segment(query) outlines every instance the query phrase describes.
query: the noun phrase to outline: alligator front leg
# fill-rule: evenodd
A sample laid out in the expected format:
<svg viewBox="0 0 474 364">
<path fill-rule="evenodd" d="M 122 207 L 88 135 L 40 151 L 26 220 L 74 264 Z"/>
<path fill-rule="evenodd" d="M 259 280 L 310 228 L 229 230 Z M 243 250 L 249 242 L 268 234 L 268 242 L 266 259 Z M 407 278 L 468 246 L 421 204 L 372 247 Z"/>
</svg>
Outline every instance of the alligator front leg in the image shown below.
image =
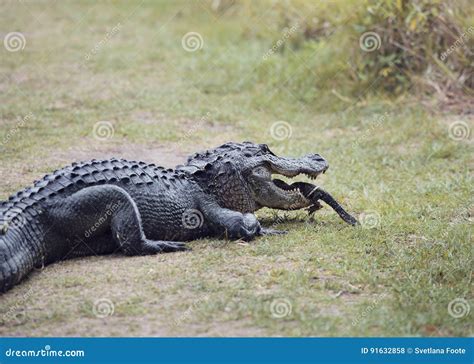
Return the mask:
<svg viewBox="0 0 474 364">
<path fill-rule="evenodd" d="M 214 235 L 221 236 L 233 240 L 241 239 L 247 241 L 254 239 L 255 237 L 263 234 L 264 230 L 260 225 L 255 215 L 250 213 L 244 213 L 220 207 L 217 203 L 213 202 L 201 203 L 201 209 L 205 216 L 205 218 L 211 229 Z"/>
<path fill-rule="evenodd" d="M 184 243 L 167 241 L 156 241 L 147 239 L 143 230 L 139 211 L 133 199 L 124 189 L 114 185 L 103 185 L 85 188 L 66 198 L 51 209 L 50 216 L 57 231 L 66 238 L 83 237 L 92 238 L 102 236 L 111 232 L 111 238 L 117 245 L 117 249 L 127 255 L 144 255 L 165 252 L 181 251 L 186 249 Z"/>
</svg>

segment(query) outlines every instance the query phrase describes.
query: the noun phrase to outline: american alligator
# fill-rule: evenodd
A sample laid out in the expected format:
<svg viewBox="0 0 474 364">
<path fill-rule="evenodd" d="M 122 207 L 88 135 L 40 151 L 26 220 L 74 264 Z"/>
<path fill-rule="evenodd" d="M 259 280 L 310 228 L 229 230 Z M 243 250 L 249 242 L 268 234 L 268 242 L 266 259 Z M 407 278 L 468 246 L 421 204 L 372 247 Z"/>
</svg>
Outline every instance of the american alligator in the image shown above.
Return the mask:
<svg viewBox="0 0 474 364">
<path fill-rule="evenodd" d="M 328 169 L 328 162 L 318 154 L 312 154 L 296 159 L 276 156 L 266 144 L 240 143 L 228 143 L 216 148 L 190 156 L 186 164 L 169 169 L 143 162 L 120 159 L 98 160 L 76 163 L 47 175 L 32 186 L 18 192 L 6 201 L 0 202 L 0 291 L 5 291 L 19 282 L 34 268 L 69 258 L 118 252 L 128 255 L 141 255 L 185 250 L 185 241 L 211 236 L 248 240 L 260 235 L 281 233 L 275 230 L 263 228 L 253 213 L 263 207 L 287 210 L 306 208 L 312 213 L 321 207 L 319 200 L 325 201 L 347 222 L 353 225 L 357 223 L 329 194 L 311 183 L 297 182 L 290 185 L 279 179 L 272 180 L 272 173 L 292 178 L 302 173 L 313 179 Z"/>
</svg>

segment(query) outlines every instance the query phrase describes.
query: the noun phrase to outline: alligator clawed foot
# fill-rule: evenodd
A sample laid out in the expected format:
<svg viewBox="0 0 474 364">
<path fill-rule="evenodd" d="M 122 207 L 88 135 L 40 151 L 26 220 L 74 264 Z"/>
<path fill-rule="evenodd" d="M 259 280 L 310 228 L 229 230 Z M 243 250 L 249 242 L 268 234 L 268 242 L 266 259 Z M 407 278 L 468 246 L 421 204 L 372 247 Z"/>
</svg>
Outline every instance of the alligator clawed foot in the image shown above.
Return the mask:
<svg viewBox="0 0 474 364">
<path fill-rule="evenodd" d="M 173 242 L 169 243 L 167 242 L 166 244 L 168 249 L 170 249 L 169 252 L 184 251 L 192 250 L 184 243 L 182 242 Z"/>
<path fill-rule="evenodd" d="M 319 201 L 317 201 L 307 209 L 308 213 L 310 216 L 314 214 L 317 211 L 323 208 L 323 207 Z"/>
<path fill-rule="evenodd" d="M 355 218 L 353 216 L 349 215 L 345 221 L 349 224 L 353 226 L 355 226 L 360 225 L 359 221 Z"/>
<path fill-rule="evenodd" d="M 147 240 L 146 243 L 146 247 L 149 248 L 154 249 L 156 254 L 157 253 L 161 252 L 165 253 L 168 252 L 172 252 L 185 251 L 190 250 L 190 248 L 186 246 L 186 244 L 182 242 L 164 241 L 159 241 Z M 148 250 L 145 251 L 148 255 L 151 252 Z"/>
</svg>

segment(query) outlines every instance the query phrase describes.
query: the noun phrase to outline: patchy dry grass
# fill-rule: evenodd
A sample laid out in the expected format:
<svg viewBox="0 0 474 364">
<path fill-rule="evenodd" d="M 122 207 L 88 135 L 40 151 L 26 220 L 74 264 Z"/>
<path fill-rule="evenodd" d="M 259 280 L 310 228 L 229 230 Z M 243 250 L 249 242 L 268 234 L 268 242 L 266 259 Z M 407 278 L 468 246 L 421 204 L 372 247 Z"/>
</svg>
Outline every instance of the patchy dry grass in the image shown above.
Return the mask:
<svg viewBox="0 0 474 364">
<path fill-rule="evenodd" d="M 113 155 L 171 165 L 181 162 L 188 153 L 232 140 L 249 140 L 268 143 L 277 154 L 296 155 L 317 151 L 329 160 L 331 167 L 320 183 L 352 211 L 366 217 L 364 227 L 350 228 L 327 208 L 317 213 L 316 220 L 308 220 L 303 212 L 277 213 L 265 210 L 258 213 L 266 225 L 275 225 L 290 232 L 287 236 L 261 238 L 249 244 L 211 240 L 192 241 L 192 252 L 130 258 L 116 256 L 87 258 L 61 262 L 35 272 L 28 280 L 0 297 L 0 335 L 169 336 L 219 336 L 472 335 L 472 312 L 457 319 L 448 313 L 449 302 L 463 298 L 472 307 L 472 135 L 457 141 L 450 137 L 449 126 L 460 120 L 472 130 L 472 118 L 432 114 L 405 101 L 391 102 L 361 90 L 362 102 L 349 104 L 337 97 L 329 98 L 322 88 L 331 89 L 330 79 L 319 85 L 322 97 L 309 103 L 302 89 L 294 90 L 291 78 L 320 72 L 309 65 L 321 49 L 302 49 L 290 55 L 275 55 L 266 64 L 261 58 L 272 44 L 241 29 L 237 20 L 220 18 L 198 3 L 142 3 L 114 2 L 106 4 L 5 2 L 0 7 L 4 18 L 2 31 L 22 31 L 27 42 L 24 50 L 13 53 L 0 48 L 0 142 L 1 199 L 53 169 L 76 160 Z M 202 50 L 187 53 L 180 44 L 184 33 L 198 31 L 205 41 Z M 271 126 L 280 119 L 289 122 L 292 136 L 283 140 L 272 139 Z M 113 124 L 113 136 L 101 142 L 93 137 L 93 127 L 100 120 Z M 94 314 L 94 303 L 105 298 L 105 313 L 113 307 L 113 315 L 101 319 Z M 115 26 L 119 30 L 102 41 Z M 281 82 L 283 72 L 289 82 Z"/>
</svg>

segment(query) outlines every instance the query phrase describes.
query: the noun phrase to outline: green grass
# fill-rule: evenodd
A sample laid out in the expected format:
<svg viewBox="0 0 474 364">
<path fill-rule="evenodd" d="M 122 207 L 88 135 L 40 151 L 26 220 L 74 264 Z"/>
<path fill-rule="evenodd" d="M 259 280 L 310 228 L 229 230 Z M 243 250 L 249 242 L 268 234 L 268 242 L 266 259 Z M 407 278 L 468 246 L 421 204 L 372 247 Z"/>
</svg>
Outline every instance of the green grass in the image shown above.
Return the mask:
<svg viewBox="0 0 474 364">
<path fill-rule="evenodd" d="M 0 143 L 1 199 L 50 171 L 74 160 L 113 154 L 172 165 L 183 160 L 184 155 L 234 139 L 268 143 L 277 154 L 296 156 L 313 151 L 322 154 L 332 166 L 319 182 L 352 212 L 375 218 L 374 226 L 348 227 L 328 207 L 318 212 L 313 222 L 302 212 L 276 213 L 266 209 L 256 213 L 266 224 L 290 231 L 286 236 L 260 238 L 250 244 L 210 240 L 191 242 L 192 252 L 145 257 L 97 257 L 61 262 L 34 273 L 28 280 L 0 297 L 1 335 L 131 335 L 294 336 L 399 335 L 472 336 L 472 313 L 456 319 L 448 313 L 449 302 L 464 298 L 472 307 L 472 139 L 452 140 L 448 131 L 452 121 L 464 121 L 472 130 L 472 118 L 430 113 L 409 96 L 394 102 L 363 88 L 354 103 L 334 95 L 344 93 L 336 70 L 348 60 L 331 58 L 338 52 L 329 44 L 308 45 L 261 60 L 275 40 L 255 35 L 236 17 L 218 16 L 202 3 L 173 2 L 110 2 L 97 4 L 85 1 L 44 3 L 8 2 L 1 5 L 3 32 L 20 31 L 27 37 L 25 49 L 16 53 L 0 48 Z M 200 33 L 205 43 L 200 51 L 186 53 L 181 44 L 182 35 L 192 31 Z M 94 124 L 103 120 L 112 122 L 115 135 L 103 142 L 93 137 Z M 99 319 L 93 312 L 94 302 L 103 297 L 113 302 L 114 315 Z M 291 125 L 292 136 L 282 141 L 272 138 L 271 126 L 282 119 Z M 281 302 L 292 311 L 282 318 L 273 317 L 271 308 Z M 101 44 L 107 32 L 119 24 L 119 31 Z M 84 64 L 85 58 L 100 43 L 98 52 Z M 5 317 L 8 312 L 18 314 L 18 320 Z M 20 119 L 32 115 L 21 126 Z"/>
</svg>

